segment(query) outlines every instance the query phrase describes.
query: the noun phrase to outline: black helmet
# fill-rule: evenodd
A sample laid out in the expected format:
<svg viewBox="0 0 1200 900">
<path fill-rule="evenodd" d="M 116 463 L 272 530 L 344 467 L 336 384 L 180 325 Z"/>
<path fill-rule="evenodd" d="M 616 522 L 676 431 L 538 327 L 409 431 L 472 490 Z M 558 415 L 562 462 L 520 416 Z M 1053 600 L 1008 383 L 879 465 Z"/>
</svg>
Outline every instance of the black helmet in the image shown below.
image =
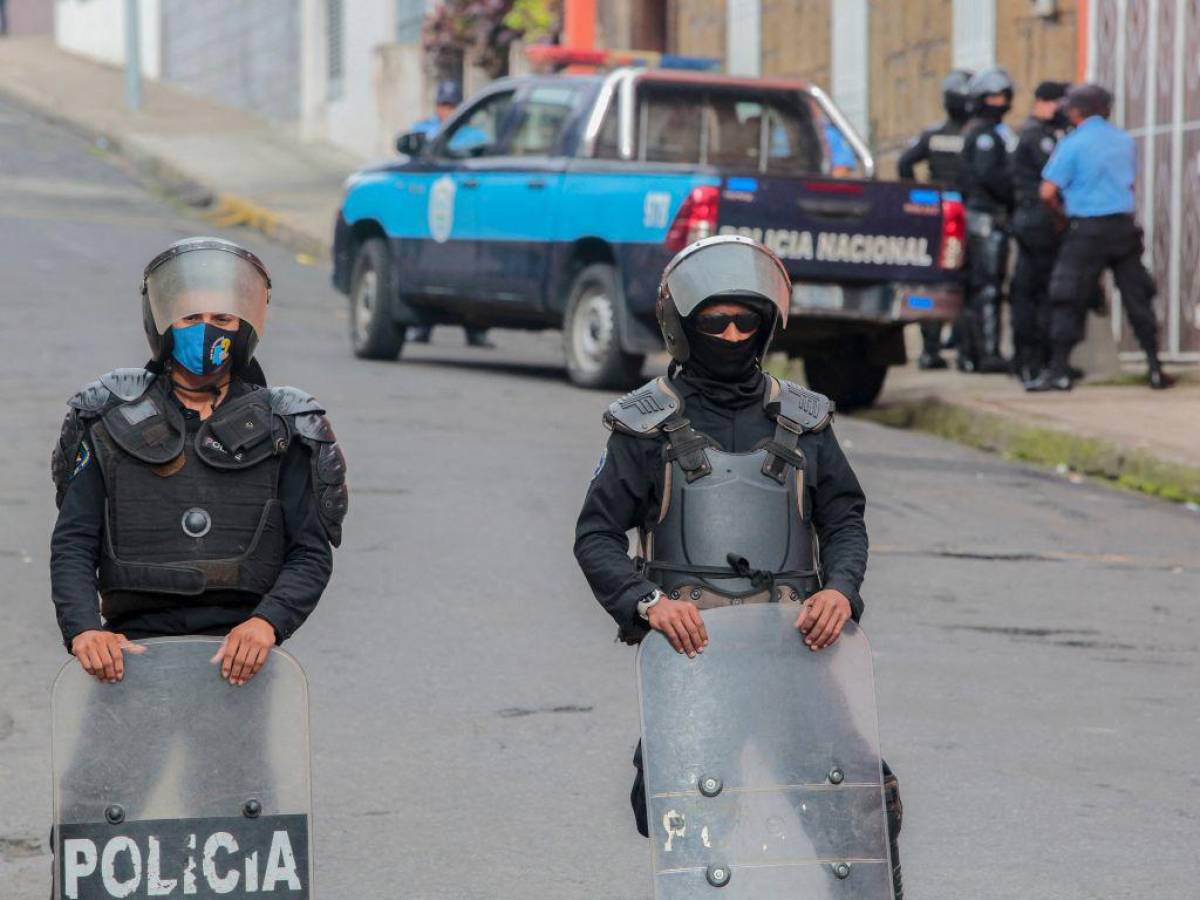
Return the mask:
<svg viewBox="0 0 1200 900">
<path fill-rule="evenodd" d="M 155 362 L 163 362 L 172 351 L 171 324 L 184 316 L 207 312 L 236 315 L 242 321 L 232 350 L 233 370 L 238 372 L 250 362 L 263 331 L 271 289 L 270 275 L 263 262 L 252 252 L 234 243 L 215 237 L 191 237 L 174 242 L 145 267 L 141 287 L 144 329 Z"/>
<path fill-rule="evenodd" d="M 967 117 L 968 85 L 973 74 L 969 69 L 953 69 L 942 81 L 943 103 L 946 112 L 951 118 L 958 121 Z"/>
<path fill-rule="evenodd" d="M 761 361 L 777 328 L 786 326 L 791 296 L 791 283 L 785 267 L 777 255 L 765 246 L 747 237 L 723 235 L 699 240 L 678 253 L 665 267 L 658 293 L 656 314 L 670 356 L 679 363 L 687 362 L 690 350 L 683 321 L 707 302 L 725 299 L 749 300 L 767 312 L 768 323 L 756 358 Z"/>
<path fill-rule="evenodd" d="M 967 92 L 971 100 L 979 100 L 989 95 L 996 94 L 1006 94 L 1011 99 L 1014 93 L 1014 84 L 1007 70 L 1001 67 L 995 66 L 979 71 L 968 80 Z"/>
</svg>

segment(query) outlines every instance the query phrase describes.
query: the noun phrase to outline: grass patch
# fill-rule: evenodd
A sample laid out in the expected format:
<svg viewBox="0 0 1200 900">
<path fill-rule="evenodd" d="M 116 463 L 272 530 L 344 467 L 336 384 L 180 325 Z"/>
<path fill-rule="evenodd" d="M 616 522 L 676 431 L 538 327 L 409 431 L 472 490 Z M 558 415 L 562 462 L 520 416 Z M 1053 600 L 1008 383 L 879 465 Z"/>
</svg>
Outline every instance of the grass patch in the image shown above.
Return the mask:
<svg viewBox="0 0 1200 900">
<path fill-rule="evenodd" d="M 1162 461 L 1144 452 L 1124 448 L 1107 441 L 1085 437 L 1058 430 L 1026 425 L 999 414 L 965 408 L 933 399 L 861 411 L 858 417 L 891 427 L 920 431 L 1003 456 L 1012 460 L 1055 467 L 1064 466 L 1081 475 L 1171 501 L 1200 503 L 1200 468 Z"/>
</svg>

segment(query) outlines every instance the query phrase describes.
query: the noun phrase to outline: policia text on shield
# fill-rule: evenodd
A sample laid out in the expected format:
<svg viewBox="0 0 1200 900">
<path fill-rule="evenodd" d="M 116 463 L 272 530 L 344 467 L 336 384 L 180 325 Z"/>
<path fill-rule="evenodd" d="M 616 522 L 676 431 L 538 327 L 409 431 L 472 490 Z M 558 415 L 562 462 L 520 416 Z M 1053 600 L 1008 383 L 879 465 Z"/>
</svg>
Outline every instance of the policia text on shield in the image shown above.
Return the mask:
<svg viewBox="0 0 1200 900">
<path fill-rule="evenodd" d="M 720 745 L 723 717 L 708 714 L 733 698 L 706 691 L 708 687 L 754 693 L 761 671 L 746 667 L 744 684 L 701 676 L 686 689 L 687 672 L 707 672 L 720 635 L 704 620 L 708 610 L 718 610 L 722 624 L 769 603 L 773 623 L 753 628 L 742 649 L 777 647 L 781 666 L 795 652 L 809 653 L 820 672 L 835 658 L 840 634 L 864 611 L 860 590 L 868 558 L 863 492 L 831 429 L 833 407 L 824 396 L 764 374 L 760 364 L 776 329 L 786 324 L 791 292 L 786 270 L 771 250 L 745 237 L 721 236 L 697 241 L 669 262 L 660 284 L 657 315 L 672 361 L 667 377 L 656 379 L 612 404 L 603 419 L 612 433 L 590 484 L 576 528 L 575 555 L 598 600 L 616 620 L 620 636 L 629 643 L 649 642 L 642 652 L 643 730 L 649 768 L 643 773 L 641 745 L 633 758 L 638 771 L 631 797 L 637 828 L 660 849 L 686 834 L 706 834 L 693 859 L 671 862 L 656 880 L 656 897 L 687 896 L 692 880 L 673 877 L 680 865 L 694 876 L 707 866 L 709 885 L 731 885 L 733 896 L 774 896 L 737 872 L 738 861 L 722 855 L 722 848 L 754 844 L 758 809 L 738 803 L 762 786 L 755 778 L 779 778 L 796 748 L 783 742 L 773 748 L 781 759 L 728 774 L 736 782 L 720 803 L 733 803 L 727 814 L 690 822 L 678 808 L 663 808 L 655 783 L 690 778 L 688 794 L 719 795 L 724 778 L 719 772 L 660 772 L 652 767 L 671 759 L 696 759 L 699 747 Z M 886 889 L 902 897 L 897 838 L 900 824 L 898 787 L 875 753 L 875 805 L 868 786 L 857 812 L 869 830 L 876 811 L 891 840 L 879 859 L 891 865 Z M 652 710 L 669 701 L 690 710 L 690 744 L 660 756 L 658 738 L 680 729 L 654 730 Z M 798 867 L 774 887 L 795 893 L 811 887 Z M 641 537 L 639 557 L 629 559 L 626 532 L 636 527 Z M 658 631 L 679 655 L 668 661 L 651 648 L 660 640 Z M 747 726 L 742 738 L 753 743 L 759 722 L 737 722 L 729 727 Z M 827 827 L 806 819 L 801 830 Z M 889 816 L 883 818 L 885 775 Z M 735 665 L 721 647 L 722 666 Z M 679 785 L 661 790 L 676 798 Z"/>
<path fill-rule="evenodd" d="M 54 688 L 55 877 L 60 896 L 86 898 L 168 894 L 168 882 L 194 894 L 200 875 L 215 893 L 270 893 L 281 883 L 292 897 L 306 897 L 309 884 L 307 690 L 299 665 L 273 648 L 294 633 L 315 607 L 329 579 L 347 505 L 344 458 L 320 403 L 295 387 L 269 387 L 253 353 L 264 329 L 271 278 L 256 254 L 218 238 L 191 238 L 174 243 L 149 263 L 142 278 L 142 315 L 152 359 L 144 367 L 113 370 L 73 396 L 51 462 L 60 513 L 52 537 L 51 584 L 61 637 L 80 665 L 68 664 Z M 246 856 L 238 869 L 225 871 L 239 846 Z"/>
</svg>

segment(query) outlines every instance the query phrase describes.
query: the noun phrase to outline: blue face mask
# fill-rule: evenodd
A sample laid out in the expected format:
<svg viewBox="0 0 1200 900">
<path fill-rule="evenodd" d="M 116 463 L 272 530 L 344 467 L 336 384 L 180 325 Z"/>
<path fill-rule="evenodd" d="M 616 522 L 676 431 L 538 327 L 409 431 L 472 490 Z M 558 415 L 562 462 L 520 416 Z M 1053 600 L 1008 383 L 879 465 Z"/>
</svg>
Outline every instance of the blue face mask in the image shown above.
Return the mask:
<svg viewBox="0 0 1200 900">
<path fill-rule="evenodd" d="M 197 375 L 206 375 L 218 372 L 231 358 L 234 339 L 238 332 L 225 329 L 206 323 L 198 323 L 183 327 L 172 327 L 173 343 L 172 355 L 174 360 L 190 372 Z"/>
</svg>

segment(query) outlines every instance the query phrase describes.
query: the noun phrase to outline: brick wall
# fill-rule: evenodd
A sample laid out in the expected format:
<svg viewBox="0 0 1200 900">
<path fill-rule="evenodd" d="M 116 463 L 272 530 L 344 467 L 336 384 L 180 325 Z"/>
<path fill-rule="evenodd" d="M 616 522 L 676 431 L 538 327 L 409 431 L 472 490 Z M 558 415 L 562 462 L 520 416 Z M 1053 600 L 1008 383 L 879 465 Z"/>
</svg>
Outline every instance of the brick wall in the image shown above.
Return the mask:
<svg viewBox="0 0 1200 900">
<path fill-rule="evenodd" d="M 718 58 L 724 60 L 725 56 L 726 9 L 724 0 L 671 0 L 667 15 L 667 51 L 678 54 Z"/>
<path fill-rule="evenodd" d="M 1031 14 L 1031 4 L 1026 0 L 997 0 L 997 62 L 1008 69 L 1017 85 L 1017 94 L 1010 120 L 1014 126 L 1027 116 L 1032 100 L 1032 91 L 1041 80 L 1073 81 L 1076 74 L 1077 46 L 1077 0 L 1059 0 L 1060 13 L 1056 19 L 1044 19 Z"/>
<path fill-rule="evenodd" d="M 832 0 L 762 0 L 762 33 L 761 37 L 764 75 L 804 79 L 828 90 L 830 80 L 831 50 L 829 38 Z"/>
</svg>

